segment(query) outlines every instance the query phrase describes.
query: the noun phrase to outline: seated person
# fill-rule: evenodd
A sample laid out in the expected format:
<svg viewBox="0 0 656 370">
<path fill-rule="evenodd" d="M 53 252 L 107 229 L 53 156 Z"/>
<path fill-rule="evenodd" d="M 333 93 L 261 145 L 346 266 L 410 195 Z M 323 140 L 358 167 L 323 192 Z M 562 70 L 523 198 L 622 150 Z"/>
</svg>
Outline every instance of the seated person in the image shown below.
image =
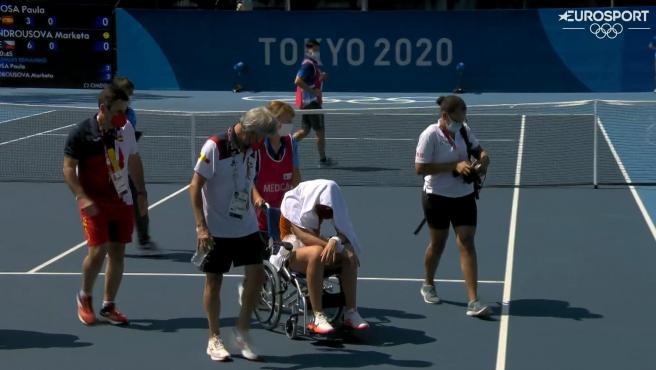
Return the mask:
<svg viewBox="0 0 656 370">
<path fill-rule="evenodd" d="M 318 334 L 329 334 L 335 330 L 328 320 L 322 309 L 322 297 L 324 269 L 340 269 L 341 283 L 345 298 L 346 311 L 344 317 L 344 325 L 357 330 L 365 330 L 370 326 L 358 313 L 356 307 L 356 295 L 357 273 L 361 248 L 349 217 L 345 202 L 339 187 L 333 180 L 313 180 L 303 182 L 285 194 L 281 206 L 280 230 L 282 239 L 291 242 L 294 248 L 289 258 L 289 269 L 306 275 L 310 301 L 314 312 L 314 322 L 308 326 L 310 330 Z M 325 220 L 332 220 L 337 235 L 327 239 L 320 235 L 321 224 Z"/>
</svg>

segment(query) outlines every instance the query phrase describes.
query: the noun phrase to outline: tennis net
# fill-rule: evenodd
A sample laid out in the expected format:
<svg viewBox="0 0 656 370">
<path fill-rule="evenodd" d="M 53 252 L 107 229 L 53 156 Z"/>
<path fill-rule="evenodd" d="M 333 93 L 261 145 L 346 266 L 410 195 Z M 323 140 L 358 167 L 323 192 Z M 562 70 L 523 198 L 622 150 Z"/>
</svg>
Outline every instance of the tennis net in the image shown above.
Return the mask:
<svg viewBox="0 0 656 370">
<path fill-rule="evenodd" d="M 656 166 L 652 159 L 656 157 L 656 102 L 639 102 L 595 100 L 554 103 L 486 105 L 468 106 L 468 122 L 481 144 L 490 154 L 492 160 L 485 186 L 500 187 L 527 186 L 656 184 Z M 430 124 L 436 122 L 438 113 L 435 107 L 414 108 L 326 109 L 319 111 L 298 111 L 294 122 L 295 130 L 300 127 L 303 114 L 323 114 L 326 126 L 328 156 L 337 161 L 337 166 L 320 169 L 314 134 L 299 143 L 300 167 L 303 179 L 328 178 L 345 185 L 388 186 L 421 186 L 423 179 L 414 173 L 414 155 L 419 135 Z M 68 132 L 78 123 L 94 114 L 96 109 L 35 105 L 0 104 L 0 181 L 22 181 L 55 182 L 62 181 L 63 148 Z M 189 183 L 200 149 L 207 138 L 236 123 L 243 112 L 181 112 L 137 110 L 137 128 L 145 133 L 139 144 L 148 183 Z M 515 176 L 521 168 L 521 176 Z"/>
</svg>

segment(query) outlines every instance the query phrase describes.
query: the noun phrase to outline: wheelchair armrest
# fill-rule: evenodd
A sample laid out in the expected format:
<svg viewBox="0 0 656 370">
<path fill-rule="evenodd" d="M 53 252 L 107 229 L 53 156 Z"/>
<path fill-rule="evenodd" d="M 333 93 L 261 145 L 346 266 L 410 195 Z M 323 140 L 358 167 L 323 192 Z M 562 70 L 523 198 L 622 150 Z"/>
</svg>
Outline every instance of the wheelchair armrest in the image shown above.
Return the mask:
<svg viewBox="0 0 656 370">
<path fill-rule="evenodd" d="M 279 252 L 280 248 L 283 248 L 288 251 L 292 251 L 293 247 L 292 243 L 280 241 L 274 241 L 270 240 L 270 243 L 268 248 L 270 249 L 272 254 L 276 254 Z"/>
</svg>

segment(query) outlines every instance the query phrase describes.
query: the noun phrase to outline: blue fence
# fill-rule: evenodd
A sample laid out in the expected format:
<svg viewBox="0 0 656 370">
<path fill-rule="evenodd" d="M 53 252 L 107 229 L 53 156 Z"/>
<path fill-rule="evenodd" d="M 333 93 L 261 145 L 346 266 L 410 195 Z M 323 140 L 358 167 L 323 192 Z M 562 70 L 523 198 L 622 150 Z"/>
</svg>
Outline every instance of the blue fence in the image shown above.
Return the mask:
<svg viewBox="0 0 656 370">
<path fill-rule="evenodd" d="M 320 38 L 323 69 L 331 76 L 325 88 L 332 91 L 381 91 L 426 92 L 453 90 L 457 82 L 456 64 L 465 63 L 464 86 L 467 91 L 528 92 L 589 92 L 646 91 L 654 89 L 654 51 L 647 47 L 656 34 L 656 7 L 611 9 L 565 9 L 501 11 L 423 12 L 250 12 L 117 10 L 118 72 L 131 77 L 140 89 L 227 90 L 240 81 L 248 90 L 289 91 L 293 89 L 293 79 L 303 57 L 305 39 Z M 238 77 L 232 66 L 241 61 L 247 66 L 243 75 Z"/>
</svg>

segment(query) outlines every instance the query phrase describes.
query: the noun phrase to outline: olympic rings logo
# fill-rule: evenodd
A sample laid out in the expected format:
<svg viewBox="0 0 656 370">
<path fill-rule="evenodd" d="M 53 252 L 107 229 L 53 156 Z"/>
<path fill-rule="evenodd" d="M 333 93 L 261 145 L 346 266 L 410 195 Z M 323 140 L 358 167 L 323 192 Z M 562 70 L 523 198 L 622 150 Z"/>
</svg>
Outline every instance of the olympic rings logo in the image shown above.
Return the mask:
<svg viewBox="0 0 656 370">
<path fill-rule="evenodd" d="M 608 23 L 604 23 L 600 25 L 596 23 L 591 24 L 589 29 L 591 33 L 597 37 L 598 39 L 602 39 L 606 38 L 610 39 L 614 39 L 623 32 L 623 26 L 618 23 L 612 25 Z"/>
</svg>

